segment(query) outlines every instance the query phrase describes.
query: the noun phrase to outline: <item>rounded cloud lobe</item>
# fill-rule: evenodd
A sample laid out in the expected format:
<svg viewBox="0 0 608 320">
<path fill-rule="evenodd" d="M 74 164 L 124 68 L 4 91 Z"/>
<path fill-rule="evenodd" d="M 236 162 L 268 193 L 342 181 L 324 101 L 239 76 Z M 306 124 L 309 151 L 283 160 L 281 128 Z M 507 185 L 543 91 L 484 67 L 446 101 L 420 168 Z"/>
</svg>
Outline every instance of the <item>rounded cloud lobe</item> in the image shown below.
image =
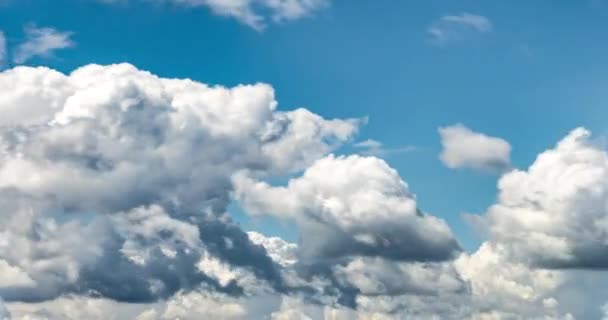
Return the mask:
<svg viewBox="0 0 608 320">
<path fill-rule="evenodd" d="M 439 132 L 443 149 L 439 159 L 449 168 L 468 168 L 488 172 L 503 172 L 510 168 L 510 155 L 511 147 L 509 143 L 501 138 L 491 137 L 481 133 L 475 132 L 462 125 L 458 124 L 456 125 L 439 128 Z"/>
</svg>

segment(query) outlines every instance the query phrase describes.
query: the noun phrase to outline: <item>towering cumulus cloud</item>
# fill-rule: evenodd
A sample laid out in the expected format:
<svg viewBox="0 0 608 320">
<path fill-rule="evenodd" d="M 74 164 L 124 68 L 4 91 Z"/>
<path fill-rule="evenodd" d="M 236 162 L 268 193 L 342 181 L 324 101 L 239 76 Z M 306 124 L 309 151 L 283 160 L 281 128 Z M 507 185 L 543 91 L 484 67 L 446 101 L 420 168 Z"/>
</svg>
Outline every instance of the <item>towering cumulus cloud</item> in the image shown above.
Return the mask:
<svg viewBox="0 0 608 320">
<path fill-rule="evenodd" d="M 245 294 L 252 283 L 263 284 L 280 292 L 283 284 L 279 269 L 263 247 L 252 243 L 247 235 L 226 216 L 232 173 L 245 169 L 264 175 L 287 173 L 304 167 L 350 138 L 357 131 L 358 120 L 326 120 L 306 110 L 277 111 L 272 87 L 262 84 L 231 88 L 211 87 L 189 80 L 163 79 L 126 64 L 107 66 L 89 65 L 67 75 L 45 68 L 18 67 L 0 74 L 0 109 L 3 115 L 0 120 L 0 248 L 0 296 L 9 301 L 43 301 L 69 294 L 96 296 L 124 302 L 150 302 L 169 297 L 182 290 L 205 289 L 234 295 Z"/>
<path fill-rule="evenodd" d="M 574 130 L 558 143 L 556 147 L 541 154 L 527 171 L 516 170 L 504 175 L 499 182 L 499 202 L 489 209 L 485 221 L 494 240 L 504 244 L 509 253 L 518 259 L 534 265 L 549 268 L 583 268 L 604 269 L 608 268 L 608 219 L 608 154 L 589 140 L 590 132 L 582 128 Z"/>
</svg>

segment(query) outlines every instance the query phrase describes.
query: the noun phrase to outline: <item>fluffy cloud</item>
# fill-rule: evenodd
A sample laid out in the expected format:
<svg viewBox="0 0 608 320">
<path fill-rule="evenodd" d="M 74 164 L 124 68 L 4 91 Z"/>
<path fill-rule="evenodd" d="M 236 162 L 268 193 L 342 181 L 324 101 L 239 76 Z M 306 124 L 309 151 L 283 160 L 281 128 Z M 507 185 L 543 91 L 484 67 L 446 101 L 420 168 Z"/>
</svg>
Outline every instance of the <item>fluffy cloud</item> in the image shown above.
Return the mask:
<svg viewBox="0 0 608 320">
<path fill-rule="evenodd" d="M 229 88 L 208 86 L 190 80 L 164 79 L 126 64 L 108 66 L 88 65 L 67 75 L 49 69 L 20 67 L 0 73 L 0 86 L 8 88 L 0 98 L 0 220 L 0 294 L 7 303 L 4 309 L 0 303 L 0 317 L 16 319 L 120 319 L 155 320 L 217 318 L 222 319 L 570 319 L 600 318 L 608 293 L 604 261 L 606 225 L 608 154 L 592 142 L 586 129 L 575 129 L 553 149 L 543 152 L 527 170 L 508 171 L 499 181 L 500 199 L 476 220 L 487 231 L 488 239 L 475 253 L 462 252 L 447 223 L 418 209 L 418 202 L 398 173 L 383 161 L 375 157 L 326 155 L 354 136 L 360 121 L 349 119 L 327 120 L 304 109 L 279 112 L 271 86 L 260 84 Z M 243 230 L 225 213 L 233 195 L 249 214 L 267 214 L 295 221 L 301 231 L 299 244 Z M 470 162 L 479 155 L 450 145 L 451 153 L 465 158 L 464 167 L 483 168 L 501 161 Z M 459 128 L 470 139 L 463 145 L 489 145 L 499 140 Z M 285 186 L 274 186 L 264 182 L 276 177 L 292 177 Z"/>
<path fill-rule="evenodd" d="M 423 213 L 418 209 L 415 197 L 410 192 L 405 182 L 401 180 L 397 172 L 380 159 L 360 156 L 336 157 L 331 155 L 316 162 L 300 177 L 291 179 L 286 187 L 272 187 L 266 183 L 255 180 L 245 174 L 237 174 L 234 179 L 236 196 L 247 211 L 253 214 L 271 214 L 296 221 L 301 229 L 301 243 L 300 254 L 304 257 L 315 259 L 338 258 L 351 255 L 379 256 L 397 260 L 432 261 L 448 259 L 459 250 L 459 246 L 446 223 L 441 219 Z"/>
<path fill-rule="evenodd" d="M 445 15 L 433 22 L 427 30 L 431 43 L 432 43 L 438 46 L 444 46 L 467 38 L 474 34 L 479 34 L 488 33 L 493 30 L 493 26 L 490 20 L 486 17 L 470 13 L 465 12 L 458 15 Z"/>
<path fill-rule="evenodd" d="M 246 25 L 258 30 L 264 29 L 269 21 L 277 23 L 299 19 L 308 16 L 325 7 L 329 6 L 331 0 L 153 0 L 156 2 L 194 8 L 197 7 L 206 7 L 216 14 L 222 16 L 231 17 Z M 98 1 L 111 4 L 120 3 L 134 0 L 96 0 Z"/>
<path fill-rule="evenodd" d="M 248 287 L 282 290 L 280 267 L 225 214 L 232 188 L 230 177 L 234 172 L 246 169 L 261 175 L 289 173 L 307 165 L 350 138 L 357 129 L 358 120 L 326 120 L 305 110 L 277 111 L 272 87 L 262 84 L 229 88 L 211 87 L 189 80 L 163 79 L 126 64 L 107 66 L 89 65 L 67 75 L 45 68 L 20 67 L 0 73 L 0 85 L 9 88 L 0 98 L 0 108 L 5 116 L 0 121 L 0 217 L 4 223 L 0 227 L 0 295 L 11 301 L 44 301 L 68 294 L 89 295 L 127 302 L 150 302 L 171 297 L 181 290 L 204 290 L 235 295 L 249 294 Z"/>
<path fill-rule="evenodd" d="M 554 149 L 548 150 L 539 155 L 527 171 L 515 170 L 504 175 L 499 182 L 499 201 L 488 210 L 483 222 L 488 229 L 492 239 L 504 245 L 510 254 L 519 260 L 538 266 L 549 268 L 608 268 L 608 259 L 604 253 L 608 251 L 608 153 L 590 141 L 590 133 L 581 127 L 570 132 Z"/>
<path fill-rule="evenodd" d="M 24 42 L 18 45 L 13 54 L 13 61 L 17 64 L 21 64 L 34 57 L 40 56 L 45 57 L 53 54 L 54 51 L 71 47 L 76 44 L 71 40 L 72 32 L 65 32 L 50 28 L 40 28 L 33 26 L 27 26 L 25 29 L 26 38 Z"/>
<path fill-rule="evenodd" d="M 474 254 L 464 254 L 455 261 L 455 266 L 464 279 L 471 283 L 474 302 L 483 317 L 501 318 L 598 319 L 602 317 L 602 308 L 608 295 L 605 267 L 606 235 L 605 221 L 607 216 L 606 175 L 608 171 L 608 153 L 592 140 L 590 132 L 583 128 L 577 128 L 571 132 L 553 148 L 541 153 L 527 170 L 514 170 L 503 175 L 498 184 L 499 196 L 497 203 L 490 207 L 485 215 L 469 217 L 486 232 L 488 239 Z"/>
<path fill-rule="evenodd" d="M 510 166 L 510 155 L 511 147 L 509 143 L 501 138 L 491 137 L 481 133 L 475 132 L 463 125 L 457 124 L 457 125 L 439 128 L 439 132 L 443 149 L 439 159 L 449 168 L 470 168 L 476 170 L 495 172 L 499 172 L 507 170 Z"/>
</svg>

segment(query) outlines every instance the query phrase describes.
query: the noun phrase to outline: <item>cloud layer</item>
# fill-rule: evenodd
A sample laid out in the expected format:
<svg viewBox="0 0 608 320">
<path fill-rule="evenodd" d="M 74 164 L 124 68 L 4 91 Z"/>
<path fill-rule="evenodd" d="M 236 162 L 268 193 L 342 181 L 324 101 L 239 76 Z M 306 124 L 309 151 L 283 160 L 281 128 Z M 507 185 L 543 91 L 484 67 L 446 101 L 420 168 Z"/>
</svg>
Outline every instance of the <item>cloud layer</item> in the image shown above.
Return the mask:
<svg viewBox="0 0 608 320">
<path fill-rule="evenodd" d="M 516 170 L 506 174 L 499 181 L 499 201 L 488 210 L 485 222 L 494 240 L 504 243 L 510 253 L 523 261 L 536 265 L 549 268 L 608 268 L 608 260 L 603 252 L 608 252 L 608 154 L 590 141 L 590 133 L 581 127 L 572 131 L 552 149 L 540 154 L 534 163 L 526 171 Z"/>
<path fill-rule="evenodd" d="M 190 80 L 163 78 L 126 64 L 106 66 L 87 65 L 67 75 L 47 68 L 18 67 L 0 73 L 0 111 L 0 248 L 0 319 L 121 319 L 153 320 L 219 318 L 224 319 L 593 319 L 602 317 L 608 297 L 605 269 L 608 153 L 593 142 L 587 129 L 575 129 L 551 149 L 543 152 L 527 170 L 510 170 L 499 179 L 499 198 L 484 214 L 468 217 L 485 231 L 486 241 L 475 252 L 464 252 L 445 221 L 421 210 L 418 199 L 397 171 L 375 156 L 333 155 L 358 132 L 360 119 L 326 119 L 305 109 L 279 110 L 272 87 L 266 84 L 214 87 Z M 441 129 L 447 164 L 478 169 L 509 167 L 509 143 L 458 126 Z M 268 215 L 296 223 L 300 232 L 297 244 L 243 229 L 228 216 L 227 207 L 237 200 L 248 215 Z"/>
<path fill-rule="evenodd" d="M 169 297 L 180 290 L 190 290 L 200 286 L 231 294 L 242 294 L 247 277 L 261 280 L 278 290 L 282 283 L 278 269 L 263 248 L 252 243 L 246 234 L 225 216 L 231 185 L 230 177 L 233 172 L 246 169 L 262 174 L 287 173 L 301 168 L 345 141 L 357 130 L 358 120 L 326 120 L 303 109 L 285 112 L 277 111 L 272 88 L 263 84 L 231 88 L 211 87 L 188 80 L 163 79 L 126 64 L 107 66 L 92 65 L 81 68 L 68 75 L 44 68 L 20 67 L 0 73 L 0 87 L 9 88 L 0 98 L 0 107 L 5 115 L 0 123 L 0 197 L 3 223 L 0 228 L 1 294 L 7 300 L 45 301 L 66 294 L 89 294 L 127 302 L 144 302 Z M 209 265 L 227 265 L 221 272 L 237 274 L 227 279 Z"/>
</svg>

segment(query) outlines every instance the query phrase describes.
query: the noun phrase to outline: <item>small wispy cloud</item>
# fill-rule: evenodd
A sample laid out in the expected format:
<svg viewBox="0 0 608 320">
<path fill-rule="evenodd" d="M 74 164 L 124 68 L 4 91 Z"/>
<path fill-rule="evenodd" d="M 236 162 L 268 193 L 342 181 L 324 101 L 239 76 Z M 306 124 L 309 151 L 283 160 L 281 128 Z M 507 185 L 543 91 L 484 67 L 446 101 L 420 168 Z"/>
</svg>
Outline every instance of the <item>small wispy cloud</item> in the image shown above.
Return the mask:
<svg viewBox="0 0 608 320">
<path fill-rule="evenodd" d="M 382 157 L 391 154 L 412 152 L 418 149 L 414 146 L 408 146 L 389 148 L 385 147 L 382 143 L 376 140 L 368 139 L 354 144 L 354 147 L 360 150 L 359 153 L 364 155 Z"/>
<path fill-rule="evenodd" d="M 493 29 L 493 24 L 487 17 L 465 12 L 458 15 L 445 15 L 433 22 L 427 30 L 431 43 L 438 46 L 445 46 L 451 43 L 463 40 L 477 34 L 491 33 Z"/>
<path fill-rule="evenodd" d="M 259 31 L 263 31 L 270 22 L 277 23 L 296 20 L 313 14 L 313 13 L 329 6 L 332 0 L 155 0 L 156 2 L 192 8 L 206 7 L 212 11 L 216 15 L 233 18 L 241 23 Z M 150 0 L 95 0 L 107 4 L 123 4 L 133 2 L 145 2 Z"/>
<path fill-rule="evenodd" d="M 71 47 L 72 47 L 76 44 L 71 40 L 72 32 L 66 32 L 47 27 L 43 28 L 39 28 L 35 26 L 31 25 L 25 27 L 25 41 L 18 45 L 13 54 L 13 62 L 17 64 L 22 64 L 34 57 L 40 56 L 43 57 L 47 57 L 52 55 L 54 51 Z"/>
</svg>

